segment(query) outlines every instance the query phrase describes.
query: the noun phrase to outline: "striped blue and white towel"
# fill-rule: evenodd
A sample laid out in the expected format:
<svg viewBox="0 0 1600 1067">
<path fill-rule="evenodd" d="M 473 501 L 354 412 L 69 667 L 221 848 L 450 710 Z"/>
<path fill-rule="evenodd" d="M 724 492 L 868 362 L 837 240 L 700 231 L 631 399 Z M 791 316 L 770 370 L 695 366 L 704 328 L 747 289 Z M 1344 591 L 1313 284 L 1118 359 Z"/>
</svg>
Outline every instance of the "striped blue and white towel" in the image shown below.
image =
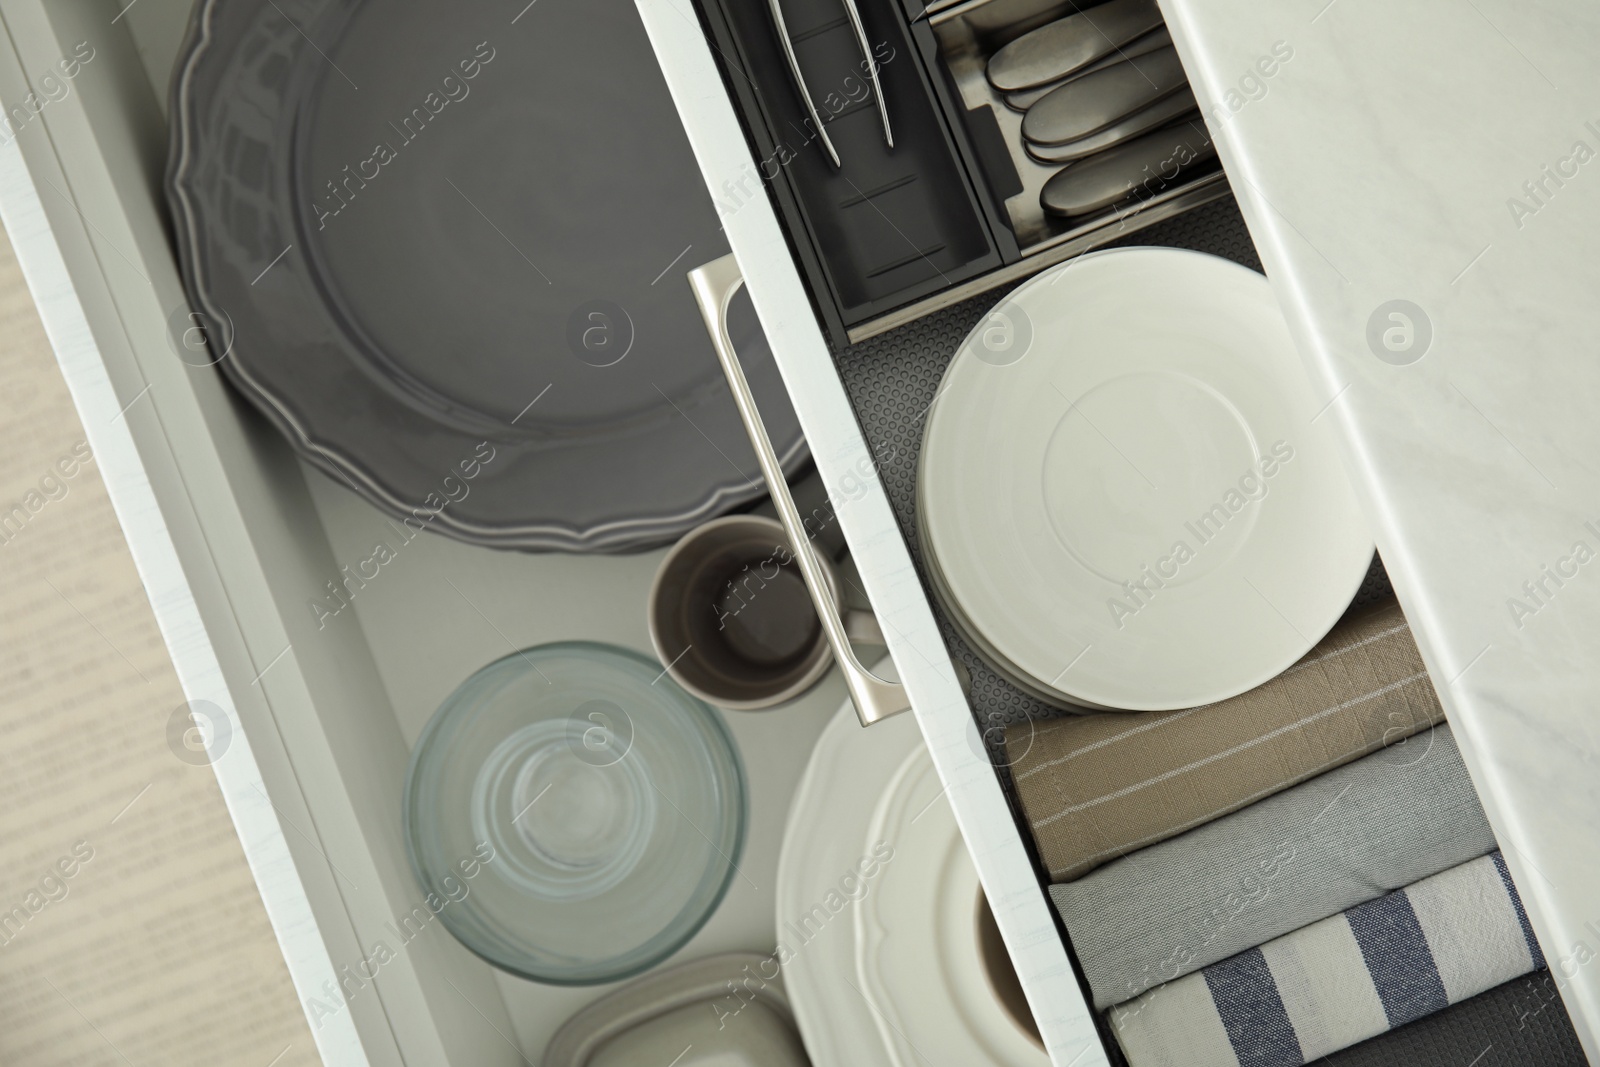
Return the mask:
<svg viewBox="0 0 1600 1067">
<path fill-rule="evenodd" d="M 1303 1064 L 1424 1016 L 1546 965 L 1499 851 L 1493 852 L 1288 934 L 1156 988 L 1110 1011 L 1115 1033 L 1132 1067 L 1274 1067 Z"/>
</svg>

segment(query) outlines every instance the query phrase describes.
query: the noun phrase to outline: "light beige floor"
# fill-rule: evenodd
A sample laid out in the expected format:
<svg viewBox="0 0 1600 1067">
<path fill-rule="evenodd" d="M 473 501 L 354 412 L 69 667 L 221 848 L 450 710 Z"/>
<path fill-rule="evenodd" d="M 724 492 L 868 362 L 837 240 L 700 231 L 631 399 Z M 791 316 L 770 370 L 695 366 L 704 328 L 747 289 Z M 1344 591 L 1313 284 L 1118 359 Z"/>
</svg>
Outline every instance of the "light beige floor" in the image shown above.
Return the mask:
<svg viewBox="0 0 1600 1067">
<path fill-rule="evenodd" d="M 182 762 L 168 745 L 168 719 L 184 699 L 95 464 L 75 461 L 87 451 L 80 423 L 9 246 L 0 234 L 0 728 L 0 1065 L 7 1067 L 192 1064 L 273 1067 L 318 1063 L 309 1031 L 211 769 Z"/>
</svg>

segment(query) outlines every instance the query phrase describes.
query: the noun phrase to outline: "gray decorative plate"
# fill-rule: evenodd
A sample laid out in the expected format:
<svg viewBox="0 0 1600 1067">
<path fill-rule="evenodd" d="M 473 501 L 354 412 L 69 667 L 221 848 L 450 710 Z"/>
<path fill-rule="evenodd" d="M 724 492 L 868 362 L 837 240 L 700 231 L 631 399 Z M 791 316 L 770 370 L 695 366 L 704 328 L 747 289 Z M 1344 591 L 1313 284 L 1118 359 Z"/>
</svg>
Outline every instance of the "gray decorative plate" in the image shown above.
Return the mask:
<svg viewBox="0 0 1600 1067">
<path fill-rule="evenodd" d="M 196 366 L 218 365 L 307 458 L 395 516 L 470 542 L 507 547 L 613 553 L 650 547 L 765 491 L 756 463 L 683 275 L 729 249 L 631 0 L 386 5 L 353 0 L 201 0 L 174 77 L 168 188 L 190 306 L 172 312 L 174 349 Z M 734 308 L 734 335 L 779 453 L 791 469 L 804 460 L 804 442 L 747 298 Z"/>
</svg>

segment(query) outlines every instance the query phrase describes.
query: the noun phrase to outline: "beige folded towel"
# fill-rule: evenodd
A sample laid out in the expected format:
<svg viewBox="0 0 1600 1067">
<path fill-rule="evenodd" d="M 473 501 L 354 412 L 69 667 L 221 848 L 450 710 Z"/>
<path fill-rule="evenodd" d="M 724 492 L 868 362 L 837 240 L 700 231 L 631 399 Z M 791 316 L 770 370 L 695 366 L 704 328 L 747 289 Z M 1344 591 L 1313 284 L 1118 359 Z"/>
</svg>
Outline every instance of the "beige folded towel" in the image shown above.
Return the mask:
<svg viewBox="0 0 1600 1067">
<path fill-rule="evenodd" d="M 1345 619 L 1298 664 L 1250 692 L 1210 705 L 1185 711 L 1076 716 L 1043 723 L 1020 723 L 1007 728 L 1006 742 L 1016 788 L 1042 858 L 1054 882 L 1073 879 L 1118 856 L 1175 835 L 1442 722 L 1444 715 L 1400 607 L 1394 601 Z"/>
</svg>

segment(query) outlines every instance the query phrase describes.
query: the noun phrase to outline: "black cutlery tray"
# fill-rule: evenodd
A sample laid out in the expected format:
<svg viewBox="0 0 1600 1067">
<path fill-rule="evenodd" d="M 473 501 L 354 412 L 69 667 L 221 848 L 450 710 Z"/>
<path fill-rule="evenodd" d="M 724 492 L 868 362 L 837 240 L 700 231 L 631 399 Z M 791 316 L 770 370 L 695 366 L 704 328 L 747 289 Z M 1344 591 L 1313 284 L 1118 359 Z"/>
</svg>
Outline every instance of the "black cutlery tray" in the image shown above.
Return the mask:
<svg viewBox="0 0 1600 1067">
<path fill-rule="evenodd" d="M 843 166 L 833 168 L 790 73 L 768 6 L 760 0 L 703 0 L 702 12 L 758 163 L 749 189 L 723 190 L 721 212 L 737 211 L 744 197 L 760 194 L 759 184 L 769 185 L 824 324 L 837 339 L 847 327 L 1000 266 L 1006 238 L 997 225 L 999 215 L 962 161 L 971 148 L 956 142 L 960 132 L 945 122 L 929 72 L 916 60 L 911 27 L 888 2 L 860 5 L 889 108 L 896 147 L 886 146 L 882 122 L 863 67 L 864 59 L 840 0 L 784 0 L 784 14 L 799 64 Z"/>
<path fill-rule="evenodd" d="M 745 178 L 714 192 L 724 218 L 768 189 L 822 327 L 835 345 L 848 345 L 997 287 L 1228 193 L 1220 169 L 1188 180 L 1134 205 L 1085 220 L 1046 220 L 1037 207 L 1037 189 L 1025 192 L 1023 173 L 1038 181 L 1039 171 L 1001 129 L 1016 122 L 974 73 L 992 50 L 1035 26 L 1078 10 L 1076 0 L 967 0 L 930 13 L 916 0 L 857 0 L 887 105 L 894 143 L 889 147 L 863 55 L 841 0 L 780 0 L 792 46 L 824 128 L 841 160 L 836 169 L 817 134 L 790 70 L 770 8 L 761 0 L 693 0 L 756 161 Z"/>
</svg>

